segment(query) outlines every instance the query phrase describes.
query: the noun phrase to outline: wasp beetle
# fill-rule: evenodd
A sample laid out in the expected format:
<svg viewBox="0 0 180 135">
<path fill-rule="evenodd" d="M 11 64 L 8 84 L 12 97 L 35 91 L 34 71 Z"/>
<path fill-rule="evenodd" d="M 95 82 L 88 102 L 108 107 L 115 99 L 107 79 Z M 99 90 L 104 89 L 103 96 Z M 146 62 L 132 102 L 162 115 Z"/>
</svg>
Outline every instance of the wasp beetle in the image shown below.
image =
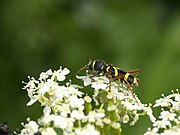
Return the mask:
<svg viewBox="0 0 180 135">
<path fill-rule="evenodd" d="M 139 79 L 136 77 L 130 74 L 137 73 L 142 69 L 129 70 L 131 71 L 126 72 L 117 67 L 116 67 L 111 64 L 107 64 L 102 60 L 93 60 L 93 61 L 89 59 L 89 63 L 80 69 L 77 73 L 78 75 L 80 71 L 86 68 L 88 74 L 93 74 L 95 73 L 106 76 L 107 77 L 110 79 L 110 88 L 111 86 L 111 79 L 114 80 L 118 80 L 125 84 L 127 84 L 128 88 L 131 92 L 134 98 L 136 99 L 132 91 L 131 85 L 133 85 L 138 86 L 139 84 Z"/>
</svg>

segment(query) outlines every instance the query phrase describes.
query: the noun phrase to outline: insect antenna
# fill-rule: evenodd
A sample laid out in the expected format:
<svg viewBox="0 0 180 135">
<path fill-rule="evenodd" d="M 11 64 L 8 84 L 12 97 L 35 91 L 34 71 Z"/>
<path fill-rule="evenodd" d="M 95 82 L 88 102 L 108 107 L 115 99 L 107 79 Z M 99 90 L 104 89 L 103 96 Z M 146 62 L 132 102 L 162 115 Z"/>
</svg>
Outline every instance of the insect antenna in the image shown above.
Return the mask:
<svg viewBox="0 0 180 135">
<path fill-rule="evenodd" d="M 78 71 L 74 74 L 77 75 L 83 70 L 86 68 L 87 68 L 88 65 L 86 65 L 84 66 L 78 70 Z"/>
<path fill-rule="evenodd" d="M 86 65 L 81 68 L 77 71 L 75 75 L 77 75 L 83 70 L 88 67 L 89 64 L 90 66 L 90 64 L 92 61 L 89 57 L 88 62 L 89 60 L 88 64 L 86 64 Z"/>
</svg>

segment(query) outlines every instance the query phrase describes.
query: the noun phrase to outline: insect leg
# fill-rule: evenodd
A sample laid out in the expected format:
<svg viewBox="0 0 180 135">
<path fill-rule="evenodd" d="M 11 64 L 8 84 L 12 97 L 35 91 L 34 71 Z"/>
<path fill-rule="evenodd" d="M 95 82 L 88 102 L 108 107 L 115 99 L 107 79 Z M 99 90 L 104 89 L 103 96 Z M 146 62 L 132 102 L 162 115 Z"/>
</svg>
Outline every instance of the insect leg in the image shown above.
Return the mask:
<svg viewBox="0 0 180 135">
<path fill-rule="evenodd" d="M 128 91 L 129 89 L 133 97 L 136 101 L 138 104 L 139 104 L 134 94 L 134 92 L 133 92 L 131 87 L 129 83 L 127 83 L 128 87 Z"/>
</svg>

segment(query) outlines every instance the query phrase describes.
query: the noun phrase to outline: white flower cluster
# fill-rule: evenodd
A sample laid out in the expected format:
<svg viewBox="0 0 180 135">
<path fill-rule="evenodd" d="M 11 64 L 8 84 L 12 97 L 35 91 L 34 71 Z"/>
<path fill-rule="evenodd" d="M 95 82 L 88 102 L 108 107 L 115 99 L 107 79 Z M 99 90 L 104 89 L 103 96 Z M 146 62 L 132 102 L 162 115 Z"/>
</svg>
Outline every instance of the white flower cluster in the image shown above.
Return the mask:
<svg viewBox="0 0 180 135">
<path fill-rule="evenodd" d="M 161 112 L 158 120 L 156 120 L 153 124 L 153 128 L 148 128 L 148 131 L 144 134 L 147 135 L 179 135 L 180 133 L 180 95 L 178 90 L 177 88 L 176 92 L 172 91 L 172 94 L 171 94 L 167 96 L 162 95 L 163 97 L 155 101 L 155 103 L 154 107 L 161 107 Z"/>
<path fill-rule="evenodd" d="M 121 83 L 117 81 L 112 81 L 108 78 L 104 76 L 96 76 L 88 75 L 86 76 L 77 76 L 77 78 L 81 79 L 84 81 L 84 85 L 86 86 L 91 85 L 92 88 L 94 88 L 94 93 L 93 98 L 96 103 L 96 105 L 102 104 L 107 105 L 107 110 L 109 113 L 110 118 L 111 118 L 111 115 L 116 118 L 115 121 L 117 122 L 121 122 L 125 123 L 129 122 L 130 118 L 132 119 L 130 125 L 134 125 L 137 121 L 138 120 L 140 115 L 145 115 L 147 114 L 152 122 L 156 121 L 155 120 L 155 117 L 153 116 L 151 108 L 151 103 L 150 105 L 142 104 L 136 95 L 135 98 L 133 96 L 130 90 L 128 90 L 126 86 Z M 114 118 L 111 119 L 112 121 Z"/>
<path fill-rule="evenodd" d="M 106 134 L 114 132 L 116 134 L 120 134 L 121 130 L 121 123 L 127 123 L 131 121 L 130 125 L 134 125 L 137 121 L 141 115 L 148 115 L 151 121 L 155 123 L 155 118 L 152 113 L 151 105 L 142 104 L 138 98 L 135 99 L 130 90 L 127 90 L 127 87 L 123 85 L 119 82 L 112 81 L 108 78 L 104 76 L 95 76 L 91 75 L 83 76 L 77 76 L 77 78 L 83 80 L 85 87 L 91 86 L 90 90 L 94 92 L 91 96 L 87 93 L 80 91 L 83 87 L 73 84 L 70 82 L 65 83 L 66 76 L 71 72 L 66 68 L 59 67 L 61 68 L 56 71 L 49 70 L 41 73 L 38 79 L 32 78 L 34 77 L 29 77 L 29 82 L 25 85 L 23 89 L 27 90 L 30 100 L 27 104 L 28 107 L 38 101 L 44 107 L 43 112 L 43 116 L 39 118 L 37 122 L 28 119 L 26 124 L 22 124 L 24 128 L 21 131 L 20 135 L 56 135 L 59 133 L 65 135 L 95 135 Z"/>
</svg>

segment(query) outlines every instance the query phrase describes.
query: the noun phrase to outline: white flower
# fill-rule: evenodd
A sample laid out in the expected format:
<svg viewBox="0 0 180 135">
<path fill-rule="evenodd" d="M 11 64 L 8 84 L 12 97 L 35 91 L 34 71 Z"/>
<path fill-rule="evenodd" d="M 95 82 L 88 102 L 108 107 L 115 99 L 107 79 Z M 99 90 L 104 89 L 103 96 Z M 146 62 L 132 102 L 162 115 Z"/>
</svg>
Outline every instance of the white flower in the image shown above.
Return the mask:
<svg viewBox="0 0 180 135">
<path fill-rule="evenodd" d="M 162 111 L 161 114 L 162 115 L 158 117 L 164 121 L 168 121 L 167 120 L 173 121 L 175 118 L 176 114 L 175 113 L 171 113 L 168 111 Z"/>
<path fill-rule="evenodd" d="M 175 101 L 178 101 L 176 102 L 180 101 L 180 94 L 176 94 L 175 97 Z"/>
<path fill-rule="evenodd" d="M 111 124 L 111 119 L 107 118 L 103 118 L 103 122 L 106 124 Z"/>
<path fill-rule="evenodd" d="M 91 122 L 95 122 L 96 118 L 96 112 L 95 111 L 91 111 L 90 113 L 89 111 L 88 117 L 88 121 Z"/>
<path fill-rule="evenodd" d="M 174 129 L 169 129 L 168 131 L 168 129 L 164 131 L 165 132 L 160 134 L 163 135 L 180 135 L 180 128 L 179 130 L 177 129 L 178 130 Z"/>
<path fill-rule="evenodd" d="M 84 102 L 85 102 L 83 98 L 79 98 L 76 96 L 70 96 L 72 97 L 68 97 L 70 98 L 65 101 L 69 102 L 70 106 L 73 108 L 77 108 L 81 110 L 85 109 L 84 108 Z"/>
<path fill-rule="evenodd" d="M 37 100 L 37 95 L 30 97 L 31 98 L 29 102 L 28 101 L 27 106 L 30 106 L 35 103 L 38 99 Z"/>
<path fill-rule="evenodd" d="M 74 110 L 71 112 L 71 117 L 76 119 L 79 120 L 86 118 L 85 117 L 84 113 L 82 111 Z"/>
<path fill-rule="evenodd" d="M 91 103 L 92 102 L 92 98 L 90 96 L 86 96 L 85 95 L 84 100 L 86 103 Z"/>
<path fill-rule="evenodd" d="M 51 115 L 51 118 L 54 123 L 54 126 L 58 128 L 64 129 L 68 129 L 66 130 L 71 129 L 72 129 L 74 120 L 73 118 L 66 118 L 59 115 Z"/>
<path fill-rule="evenodd" d="M 41 131 L 41 135 L 57 135 L 57 134 L 53 128 L 49 127 L 46 128 L 45 128 Z"/>
<path fill-rule="evenodd" d="M 102 109 L 96 111 L 94 110 L 95 111 L 90 111 L 87 117 L 87 118 L 89 122 L 93 122 L 93 124 L 96 120 L 101 119 L 105 116 L 104 110 Z"/>
<path fill-rule="evenodd" d="M 164 130 L 167 126 L 171 126 L 171 123 L 170 122 L 166 120 L 167 121 L 162 120 L 158 120 L 154 122 L 153 126 L 159 128 L 157 129 L 164 128 Z"/>
<path fill-rule="evenodd" d="M 41 73 L 39 79 L 41 81 L 43 81 L 47 79 L 47 77 L 48 79 L 50 75 L 51 76 L 53 72 L 52 71 L 50 68 L 48 71 L 44 72 Z"/>
<path fill-rule="evenodd" d="M 155 107 L 159 106 L 164 107 L 170 107 L 170 110 L 171 112 L 180 111 L 180 102 L 179 98 L 180 100 L 180 95 L 178 89 L 176 89 L 177 93 L 173 93 L 175 92 L 172 90 L 172 94 L 171 94 L 165 97 L 162 93 L 163 98 L 161 98 L 157 100 L 156 99 L 156 104 L 153 106 Z"/>
<path fill-rule="evenodd" d="M 172 106 L 170 110 L 173 112 L 180 111 L 180 100 L 178 101 L 172 102 Z"/>
<path fill-rule="evenodd" d="M 67 87 L 69 94 L 70 95 L 76 95 L 80 97 L 82 97 L 82 96 L 84 93 L 80 91 L 76 88 L 72 86 L 68 86 L 70 87 Z"/>
<path fill-rule="evenodd" d="M 106 89 L 109 85 L 109 79 L 105 77 L 93 77 L 94 81 L 93 83 L 92 81 L 92 86 L 91 87 L 96 89 L 94 90 L 98 90 L 101 89 L 106 90 Z"/>
<path fill-rule="evenodd" d="M 132 122 L 129 124 L 133 125 L 136 123 L 140 115 L 148 115 L 153 122 L 156 120 L 152 113 L 151 107 L 140 103 L 138 98 L 139 104 L 134 99 L 131 92 L 127 90 L 124 85 L 117 81 L 110 82 L 110 79 L 102 75 L 98 75 L 76 76 L 78 78 L 83 80 L 85 86 L 89 85 L 93 88 L 94 92 L 91 96 L 88 93 L 84 95 L 84 92 L 79 91 L 80 87 L 78 85 L 70 84 L 73 82 L 62 83 L 66 85 L 64 85 L 60 82 L 65 80 L 67 74 L 71 72 L 66 68 L 62 69 L 62 67 L 59 68 L 61 69 L 54 71 L 49 70 L 40 74 L 38 81 L 31 77 L 29 84 L 28 82 L 24 88 L 27 89 L 30 100 L 27 105 L 32 105 L 34 102 L 39 101 L 41 106 L 45 106 L 43 112 L 44 115 L 38 120 L 38 124 L 34 124 L 36 129 L 31 129 L 31 124 L 23 129 L 21 133 L 26 133 L 30 132 L 33 134 L 38 132 L 44 135 L 50 134 L 55 135 L 57 134 L 55 129 L 62 131 L 64 135 L 99 135 L 100 133 L 97 129 L 102 128 L 102 132 L 105 125 L 111 127 L 109 128 L 121 129 L 119 122 L 127 123 L 130 117 L 132 118 Z M 92 105 L 90 110 L 88 111 L 85 110 L 85 106 L 88 102 L 88 105 L 92 103 L 96 102 L 96 105 Z M 163 127 L 163 124 L 157 122 L 153 124 L 155 128 L 159 127 Z M 173 119 L 173 116 L 169 116 L 168 120 L 169 119 Z M 169 126 L 168 122 L 165 126 Z M 86 112 L 86 115 L 83 113 Z M 175 98 L 178 99 L 178 97 Z"/>
<path fill-rule="evenodd" d="M 151 121 L 151 122 L 155 122 L 156 118 L 154 117 L 153 112 L 151 108 L 152 107 L 144 107 L 143 109 L 147 114 L 149 117 Z"/>
<path fill-rule="evenodd" d="M 48 98 L 43 95 L 38 95 L 38 100 L 41 104 L 41 106 L 48 106 L 52 103 L 51 102 Z"/>
<path fill-rule="evenodd" d="M 70 73 L 69 69 L 65 68 L 64 67 L 63 71 L 61 66 L 60 69 L 56 71 L 55 70 L 51 78 L 52 80 L 56 79 L 55 80 L 57 79 L 59 81 L 64 81 L 66 77 L 64 76 Z"/>
<path fill-rule="evenodd" d="M 95 123 L 97 126 L 103 128 L 104 125 L 103 120 L 104 119 L 97 119 Z"/>
<path fill-rule="evenodd" d="M 130 111 L 137 110 L 143 110 L 143 106 L 141 106 L 137 104 L 132 104 L 131 102 L 127 101 L 122 101 L 121 105 L 122 104 L 125 108 L 126 106 L 126 109 Z"/>
<path fill-rule="evenodd" d="M 116 96 L 119 101 L 123 101 L 126 97 L 123 92 L 120 92 L 116 94 L 113 96 L 117 95 Z"/>
<path fill-rule="evenodd" d="M 135 114 L 135 117 L 134 115 L 133 120 L 130 124 L 131 126 L 135 124 L 139 119 L 139 114 Z"/>
<path fill-rule="evenodd" d="M 21 131 L 20 135 L 34 135 L 37 131 L 38 133 L 39 125 L 34 121 L 30 121 L 30 119 L 27 119 L 28 123 L 24 125 L 24 129 Z"/>
<path fill-rule="evenodd" d="M 90 124 L 87 124 L 89 125 L 85 125 L 87 126 L 81 129 L 76 129 L 75 131 L 75 135 L 100 135 L 100 133 L 96 130 L 94 126 Z"/>
<path fill-rule="evenodd" d="M 60 115 L 64 117 L 67 117 L 68 113 L 69 115 L 71 111 L 70 109 L 70 105 L 65 103 L 61 104 L 63 105 L 55 105 L 53 108 L 55 112 L 60 112 Z"/>
<path fill-rule="evenodd" d="M 107 99 L 111 100 L 112 98 L 113 100 L 114 96 L 112 92 L 109 92 L 107 95 Z"/>
<path fill-rule="evenodd" d="M 114 105 L 110 105 L 107 107 L 107 111 L 112 112 L 110 111 L 115 111 L 117 108 L 118 107 Z"/>
<path fill-rule="evenodd" d="M 156 118 L 154 117 L 152 113 L 153 113 L 151 107 L 150 109 L 150 105 L 148 106 L 145 104 L 133 104 L 127 100 L 128 101 L 122 101 L 121 104 L 126 108 L 127 112 L 131 112 L 131 116 L 132 114 L 134 115 L 133 122 L 132 120 L 131 125 L 134 125 L 137 121 L 139 119 L 139 115 L 142 115 L 141 114 L 142 112 L 139 114 L 138 113 L 138 111 L 143 111 L 144 114 L 147 114 L 152 122 L 155 122 Z"/>
<path fill-rule="evenodd" d="M 52 120 L 51 115 L 49 114 L 45 114 L 47 115 L 43 115 L 38 121 L 39 124 L 44 125 L 48 125 Z"/>
<path fill-rule="evenodd" d="M 51 115 L 52 120 L 54 123 L 55 127 L 60 127 L 62 129 L 66 129 L 68 125 L 67 126 L 66 118 L 61 116 L 55 115 Z"/>
<path fill-rule="evenodd" d="M 34 79 L 36 78 L 28 76 L 29 80 L 29 82 L 27 83 L 23 82 L 21 83 L 27 84 L 22 88 L 25 89 L 31 89 L 32 91 L 36 90 L 36 85 L 40 82 Z"/>
<path fill-rule="evenodd" d="M 112 124 L 112 128 L 116 129 L 120 129 L 121 125 L 120 127 L 120 123 L 114 122 Z"/>
<path fill-rule="evenodd" d="M 44 115 L 49 115 L 51 112 L 51 108 L 49 106 L 45 106 L 43 110 Z"/>
<path fill-rule="evenodd" d="M 105 90 L 109 84 L 109 79 L 106 77 L 102 76 L 98 77 L 90 75 L 86 75 L 88 76 L 75 76 L 79 79 L 82 79 L 84 83 L 84 86 L 87 86 L 91 84 L 92 86 L 90 87 L 95 88 L 95 90 L 104 89 Z"/>
<path fill-rule="evenodd" d="M 59 86 L 58 88 L 54 90 L 54 94 L 58 101 L 63 101 L 64 96 L 65 97 L 68 98 L 69 97 L 69 93 L 66 87 L 64 86 Z"/>
<path fill-rule="evenodd" d="M 129 116 L 128 115 L 124 115 L 123 119 L 123 123 L 127 123 L 129 120 Z"/>
<path fill-rule="evenodd" d="M 60 66 L 60 69 L 56 71 L 52 72 L 53 71 L 49 70 L 46 72 L 45 73 L 43 72 L 40 74 L 39 81 L 36 80 L 32 77 L 28 77 L 29 79 L 29 81 L 23 89 L 27 89 L 28 93 L 29 98 L 30 96 L 30 100 L 27 104 L 28 107 L 37 101 L 41 102 L 41 105 L 48 105 L 55 100 L 56 97 L 52 95 L 57 94 L 58 96 L 57 91 L 59 91 L 61 88 L 57 82 L 55 81 L 63 81 L 65 79 L 65 75 L 67 75 L 70 71 L 66 68 L 62 69 Z M 61 94 L 59 94 L 60 97 L 62 99 L 64 95 Z M 48 96 L 46 95 L 45 97 L 45 94 L 48 94 Z"/>
<path fill-rule="evenodd" d="M 172 104 L 173 100 L 169 98 L 165 97 L 163 98 L 161 98 L 155 101 L 155 103 L 154 107 L 159 107 L 157 106 L 165 107 L 169 106 L 171 102 Z"/>
<path fill-rule="evenodd" d="M 48 92 L 54 88 L 58 87 L 58 83 L 53 81 L 53 80 L 48 79 L 47 82 L 43 83 L 43 82 L 38 85 L 38 93 L 42 95 L 43 95 L 47 92 Z M 52 95 L 52 94 L 51 93 L 51 95 Z"/>
<path fill-rule="evenodd" d="M 76 78 L 79 79 L 83 80 L 84 84 L 84 86 L 86 86 L 90 85 L 92 81 L 90 80 L 93 80 L 89 77 L 93 77 L 88 75 L 86 76 L 80 76 L 76 75 Z"/>
<path fill-rule="evenodd" d="M 152 131 L 149 127 L 148 130 L 144 135 L 158 135 L 160 134 L 156 132 L 158 132 L 158 129 L 157 128 L 153 128 Z"/>
<path fill-rule="evenodd" d="M 180 129 L 179 124 L 180 126 L 180 122 L 178 118 L 179 117 L 180 117 L 178 113 L 179 113 L 180 107 L 179 108 L 180 103 L 179 98 L 180 95 L 177 89 L 177 93 L 174 93 L 173 89 L 171 94 L 165 97 L 162 93 L 163 98 L 156 100 L 156 105 L 155 103 L 154 107 L 161 107 L 161 111 L 162 110 L 159 117 L 160 120 L 155 121 L 153 124 L 154 128 L 152 129 L 152 133 L 154 129 L 158 133 L 160 134 L 158 135 L 179 135 L 180 133 Z M 150 130 L 145 133 L 150 133 L 151 132 Z M 148 135 L 150 134 L 146 134 Z"/>
</svg>

